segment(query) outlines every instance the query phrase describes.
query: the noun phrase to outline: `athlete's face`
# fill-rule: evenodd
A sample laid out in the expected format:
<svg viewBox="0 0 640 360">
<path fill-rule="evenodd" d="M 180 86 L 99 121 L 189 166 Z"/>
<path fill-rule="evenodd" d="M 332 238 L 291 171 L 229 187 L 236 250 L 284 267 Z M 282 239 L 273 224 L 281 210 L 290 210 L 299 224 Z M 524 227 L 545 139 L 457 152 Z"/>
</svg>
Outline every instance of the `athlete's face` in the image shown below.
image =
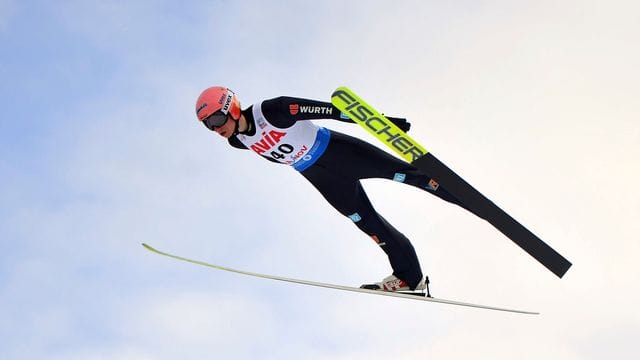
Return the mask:
<svg viewBox="0 0 640 360">
<path fill-rule="evenodd" d="M 227 120 L 222 126 L 214 128 L 214 131 L 225 138 L 228 138 L 233 135 L 235 129 L 236 121 L 231 118 L 231 116 L 229 116 Z"/>
</svg>

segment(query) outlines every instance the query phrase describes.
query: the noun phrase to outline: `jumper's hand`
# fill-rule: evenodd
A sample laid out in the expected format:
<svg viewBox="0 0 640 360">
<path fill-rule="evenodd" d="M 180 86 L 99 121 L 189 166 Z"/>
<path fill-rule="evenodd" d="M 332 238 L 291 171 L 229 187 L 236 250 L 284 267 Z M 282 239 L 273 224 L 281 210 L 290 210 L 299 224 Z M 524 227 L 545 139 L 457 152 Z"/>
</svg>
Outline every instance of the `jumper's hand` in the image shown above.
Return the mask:
<svg viewBox="0 0 640 360">
<path fill-rule="evenodd" d="M 408 132 L 412 124 L 408 122 L 407 119 L 403 118 L 399 118 L 391 117 L 384 115 L 388 119 L 402 130 L 406 132 Z"/>
</svg>

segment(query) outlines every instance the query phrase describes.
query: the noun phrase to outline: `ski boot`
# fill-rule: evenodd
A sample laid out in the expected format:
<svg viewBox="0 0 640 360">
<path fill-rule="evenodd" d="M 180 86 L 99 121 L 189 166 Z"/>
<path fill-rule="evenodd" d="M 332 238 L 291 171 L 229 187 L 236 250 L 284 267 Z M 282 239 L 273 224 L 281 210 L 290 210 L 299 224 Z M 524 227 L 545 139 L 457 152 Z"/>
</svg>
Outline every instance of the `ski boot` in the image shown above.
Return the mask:
<svg viewBox="0 0 640 360">
<path fill-rule="evenodd" d="M 411 289 L 407 282 L 403 280 L 398 278 L 394 275 L 390 275 L 384 279 L 380 282 L 372 284 L 364 284 L 359 287 L 363 289 L 384 291 L 395 292 L 411 292 L 422 291 L 428 288 L 428 277 L 420 281 L 414 289 Z"/>
</svg>

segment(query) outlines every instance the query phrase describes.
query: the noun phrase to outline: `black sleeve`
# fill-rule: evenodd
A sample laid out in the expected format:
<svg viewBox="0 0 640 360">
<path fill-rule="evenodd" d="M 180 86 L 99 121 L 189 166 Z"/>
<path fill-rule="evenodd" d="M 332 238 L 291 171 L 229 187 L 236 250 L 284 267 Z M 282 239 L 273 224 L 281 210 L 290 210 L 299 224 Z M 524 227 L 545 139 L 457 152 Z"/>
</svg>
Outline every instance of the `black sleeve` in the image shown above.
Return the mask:
<svg viewBox="0 0 640 360">
<path fill-rule="evenodd" d="M 263 101 L 261 107 L 264 116 L 277 127 L 286 128 L 292 126 L 296 121 L 303 120 L 326 119 L 331 119 L 351 123 L 355 122 L 340 112 L 340 110 L 328 102 L 324 102 L 315 100 L 282 96 L 277 98 Z M 386 116 L 389 120 L 404 131 L 410 130 L 410 124 L 405 118 L 395 118 Z"/>
<path fill-rule="evenodd" d="M 328 119 L 342 120 L 340 116 L 340 111 L 329 102 L 325 102 L 307 99 L 282 96 L 280 97 L 263 101 L 261 105 L 261 109 L 264 116 L 275 126 L 284 128 L 289 127 L 294 123 L 301 120 Z"/>
</svg>

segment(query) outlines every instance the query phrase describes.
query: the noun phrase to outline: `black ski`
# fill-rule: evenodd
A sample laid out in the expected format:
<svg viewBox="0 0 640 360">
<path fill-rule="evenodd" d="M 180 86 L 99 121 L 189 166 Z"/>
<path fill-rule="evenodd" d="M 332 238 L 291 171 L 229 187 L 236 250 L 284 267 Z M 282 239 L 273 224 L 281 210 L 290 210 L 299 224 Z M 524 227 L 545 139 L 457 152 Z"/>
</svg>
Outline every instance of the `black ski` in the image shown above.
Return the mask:
<svg viewBox="0 0 640 360">
<path fill-rule="evenodd" d="M 565 258 L 487 198 L 430 153 L 423 156 L 411 163 L 430 177 L 435 179 L 442 186 L 468 208 L 472 212 L 481 218 L 486 220 L 534 258 L 560 278 L 568 271 L 572 264 Z"/>
<path fill-rule="evenodd" d="M 385 117 L 346 87 L 340 87 L 332 95 L 332 103 L 344 113 L 370 133 L 388 146 L 407 161 L 411 163 L 436 182 L 432 186 L 441 186 L 458 199 L 462 205 L 481 218 L 486 220 L 560 278 L 572 267 L 570 262 L 474 188 L 458 175 Z"/>
</svg>

